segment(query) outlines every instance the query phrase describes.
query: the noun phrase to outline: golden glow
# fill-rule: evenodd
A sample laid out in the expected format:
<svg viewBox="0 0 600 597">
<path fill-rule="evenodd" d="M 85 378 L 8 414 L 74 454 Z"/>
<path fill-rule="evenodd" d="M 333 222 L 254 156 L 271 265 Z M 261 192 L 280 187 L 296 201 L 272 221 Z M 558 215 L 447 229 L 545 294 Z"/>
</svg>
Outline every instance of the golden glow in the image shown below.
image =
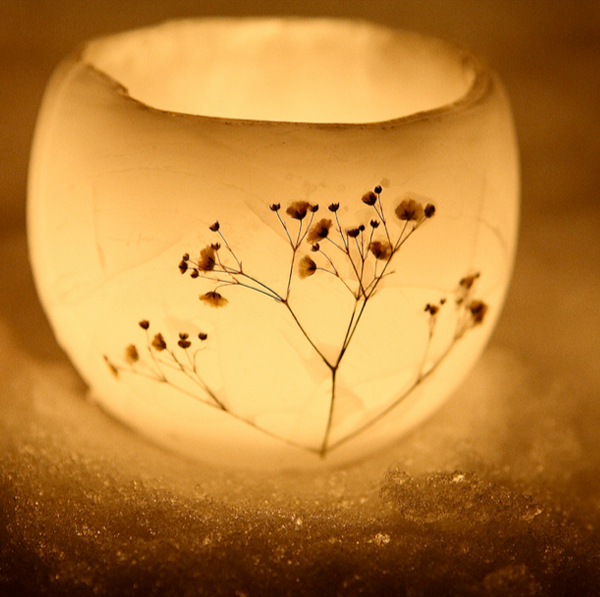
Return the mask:
<svg viewBox="0 0 600 597">
<path fill-rule="evenodd" d="M 97 40 L 60 67 L 49 86 L 39 119 L 31 162 L 28 219 L 31 259 L 40 296 L 59 341 L 105 409 L 146 435 L 189 456 L 229 465 L 268 468 L 308 467 L 347 461 L 386 445 L 436 409 L 464 377 L 484 347 L 500 311 L 512 269 L 518 218 L 518 173 L 515 140 L 508 104 L 498 79 L 465 54 L 437 41 L 357 23 L 295 20 L 185 21 Z"/>
<path fill-rule="evenodd" d="M 450 104 L 465 96 L 475 78 L 472 67 L 456 59 L 457 52 L 441 42 L 426 40 L 411 33 L 400 33 L 354 22 L 319 20 L 308 21 L 271 19 L 258 22 L 251 20 L 194 20 L 167 24 L 154 28 L 122 34 L 89 44 L 82 55 L 84 59 L 123 85 L 133 98 L 162 110 L 216 117 L 279 121 L 354 123 L 388 120 Z"/>
</svg>

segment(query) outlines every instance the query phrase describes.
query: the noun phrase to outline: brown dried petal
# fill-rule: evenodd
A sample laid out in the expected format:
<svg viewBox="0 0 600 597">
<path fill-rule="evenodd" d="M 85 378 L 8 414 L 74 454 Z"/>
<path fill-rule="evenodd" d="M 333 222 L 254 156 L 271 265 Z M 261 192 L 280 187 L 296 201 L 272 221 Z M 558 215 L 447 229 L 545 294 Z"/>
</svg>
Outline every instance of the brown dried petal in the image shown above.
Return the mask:
<svg viewBox="0 0 600 597">
<path fill-rule="evenodd" d="M 136 347 L 134 344 L 130 344 L 130 345 L 126 347 L 125 353 L 125 357 L 126 361 L 130 364 L 132 364 L 138 361 L 139 359 L 139 355 Z"/>
<path fill-rule="evenodd" d="M 398 218 L 403 221 L 420 221 L 424 216 L 424 211 L 421 203 L 413 199 L 405 199 L 395 208 L 395 213 Z"/>
<path fill-rule="evenodd" d="M 376 259 L 383 260 L 387 260 L 391 255 L 391 248 L 390 244 L 386 241 L 372 241 L 369 246 L 369 249 Z"/>
<path fill-rule="evenodd" d="M 210 271 L 214 270 L 216 263 L 215 250 L 212 246 L 208 246 L 201 250 L 199 259 L 198 264 L 198 269 L 202 271 Z"/>
<path fill-rule="evenodd" d="M 223 307 L 228 304 L 228 300 L 219 293 L 215 291 L 211 291 L 199 296 L 199 299 L 204 302 L 208 305 L 215 308 Z"/>
<path fill-rule="evenodd" d="M 161 333 L 157 333 L 154 337 L 152 341 L 152 347 L 159 351 L 165 350 L 167 347 L 166 340 L 165 342 L 164 338 Z"/>
<path fill-rule="evenodd" d="M 299 265 L 299 274 L 302 279 L 304 279 L 314 274 L 317 270 L 317 266 L 313 259 L 307 255 L 300 260 Z"/>
<path fill-rule="evenodd" d="M 361 199 L 363 203 L 370 206 L 374 206 L 377 201 L 377 196 L 375 192 L 371 191 L 369 191 L 363 195 Z"/>
<path fill-rule="evenodd" d="M 307 242 L 312 243 L 325 239 L 328 235 L 333 222 L 329 219 L 322 219 L 312 227 L 309 232 L 307 236 Z"/>
<path fill-rule="evenodd" d="M 472 315 L 474 324 L 476 325 L 482 323 L 488 309 L 488 305 L 480 300 L 474 300 L 469 304 L 469 309 Z"/>
<path fill-rule="evenodd" d="M 306 216 L 309 210 L 312 207 L 309 202 L 305 201 L 296 201 L 291 203 L 289 207 L 286 210 L 286 212 L 291 218 L 299 220 L 303 220 Z"/>
</svg>

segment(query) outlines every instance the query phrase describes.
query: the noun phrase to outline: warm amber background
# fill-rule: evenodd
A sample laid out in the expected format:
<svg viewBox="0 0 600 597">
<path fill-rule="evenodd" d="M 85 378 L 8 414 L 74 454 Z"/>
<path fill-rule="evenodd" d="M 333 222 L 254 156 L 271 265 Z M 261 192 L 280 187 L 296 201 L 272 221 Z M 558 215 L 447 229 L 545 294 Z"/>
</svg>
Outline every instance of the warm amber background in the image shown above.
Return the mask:
<svg viewBox="0 0 600 597">
<path fill-rule="evenodd" d="M 112 0 L 0 0 L 0 506 L 0 594 L 162 594 L 324 594 L 600 595 L 600 278 L 600 2 L 575 0 L 258 1 Z M 463 388 L 434 419 L 373 464 L 311 479 L 301 487 L 296 480 L 248 480 L 183 463 L 134 437 L 81 400 L 85 391 L 54 342 L 35 296 L 27 261 L 24 229 L 27 159 L 37 109 L 46 82 L 57 62 L 81 41 L 95 35 L 151 23 L 177 16 L 215 14 L 287 14 L 352 16 L 431 34 L 471 48 L 498 69 L 512 98 L 522 154 L 523 208 L 521 239 L 514 280 L 502 319 L 486 354 Z M 388 463 L 411 476 L 382 476 Z"/>
</svg>

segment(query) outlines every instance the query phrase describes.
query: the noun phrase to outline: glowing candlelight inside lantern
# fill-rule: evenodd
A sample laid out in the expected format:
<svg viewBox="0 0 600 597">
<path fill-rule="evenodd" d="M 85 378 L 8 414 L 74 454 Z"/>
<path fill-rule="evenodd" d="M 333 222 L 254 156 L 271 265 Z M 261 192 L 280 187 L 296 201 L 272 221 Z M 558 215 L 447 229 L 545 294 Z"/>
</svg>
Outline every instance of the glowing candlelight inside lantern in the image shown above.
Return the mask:
<svg viewBox="0 0 600 597">
<path fill-rule="evenodd" d="M 430 414 L 460 382 L 482 350 L 498 316 L 510 277 L 518 219 L 518 172 L 514 134 L 507 100 L 495 75 L 464 53 L 437 41 L 357 23 L 316 20 L 190 20 L 95 40 L 61 66 L 49 87 L 40 116 L 31 164 L 29 218 L 31 257 L 39 292 L 57 337 L 104 408 L 143 433 L 183 453 L 211 461 L 263 467 L 308 466 L 351 459 L 386 444 Z"/>
</svg>

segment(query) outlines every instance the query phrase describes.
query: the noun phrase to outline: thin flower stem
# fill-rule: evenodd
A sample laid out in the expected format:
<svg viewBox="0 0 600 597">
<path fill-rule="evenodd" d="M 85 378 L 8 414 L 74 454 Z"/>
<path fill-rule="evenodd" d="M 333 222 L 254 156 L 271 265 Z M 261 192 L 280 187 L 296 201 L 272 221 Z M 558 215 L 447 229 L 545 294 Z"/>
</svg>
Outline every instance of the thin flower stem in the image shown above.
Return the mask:
<svg viewBox="0 0 600 597">
<path fill-rule="evenodd" d="M 236 262 L 240 271 L 242 270 L 242 266 L 240 261 L 238 259 L 225 238 L 220 229 L 219 228 L 218 233 L 224 244 L 231 255 Z"/>
<path fill-rule="evenodd" d="M 293 248 L 293 242 L 290 235 L 289 231 L 285 223 L 281 217 L 278 210 L 277 210 L 276 215 L 284 230 L 286 234 L 289 241 L 291 247 Z"/>
<path fill-rule="evenodd" d="M 331 432 L 332 427 L 335 403 L 336 389 L 337 366 L 332 369 L 332 383 L 331 396 L 329 408 L 327 424 L 322 443 L 319 453 L 322 458 L 324 458 L 328 451 L 328 445 L 329 439 Z"/>
<path fill-rule="evenodd" d="M 447 357 L 456 344 L 455 339 L 446 350 L 430 368 L 416 379 L 402 394 L 374 417 L 361 426 L 329 445 L 327 449 L 330 452 L 356 437 L 374 425 L 382 419 L 393 410 L 401 403 L 408 398 L 413 391 L 428 377 L 432 374 Z"/>
<path fill-rule="evenodd" d="M 362 280 L 361 276 L 351 255 L 350 249 L 348 245 L 346 245 L 346 250 L 345 252 L 348 257 L 350 263 L 355 274 L 359 287 L 360 291 L 359 296 L 365 296 L 365 291 Z"/>
<path fill-rule="evenodd" d="M 323 361 L 329 369 L 333 370 L 334 367 L 318 348 L 314 342 L 307 333 L 291 307 L 288 301 L 283 301 L 283 303 L 286 307 L 302 333 L 318 355 Z"/>
</svg>

